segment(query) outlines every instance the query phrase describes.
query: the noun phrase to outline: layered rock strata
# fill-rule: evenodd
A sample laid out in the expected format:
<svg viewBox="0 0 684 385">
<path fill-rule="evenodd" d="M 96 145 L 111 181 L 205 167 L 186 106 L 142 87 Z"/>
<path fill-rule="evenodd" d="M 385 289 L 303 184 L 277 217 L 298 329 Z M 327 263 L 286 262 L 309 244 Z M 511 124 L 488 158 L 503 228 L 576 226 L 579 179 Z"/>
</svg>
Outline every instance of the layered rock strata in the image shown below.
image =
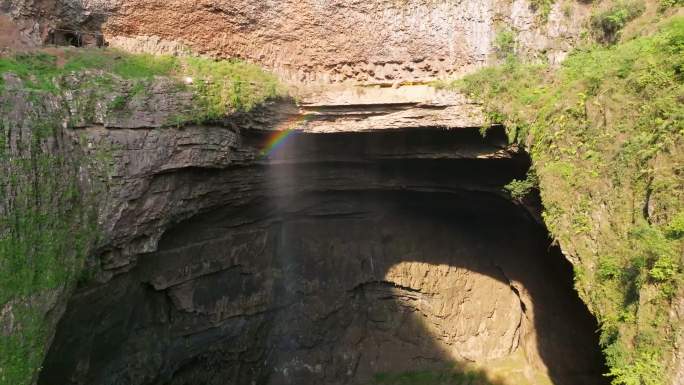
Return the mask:
<svg viewBox="0 0 684 385">
<path fill-rule="evenodd" d="M 476 365 L 496 383 L 498 375 L 520 383 L 594 384 L 601 381 L 601 361 L 593 331 L 596 325 L 572 289 L 571 273 L 557 250 L 549 251 L 549 239 L 526 211 L 507 200 L 500 188 L 511 179 L 525 175 L 528 159 L 507 145 L 503 130 L 496 129 L 484 140 L 476 127 L 447 130 L 442 128 L 326 133 L 295 132 L 273 152 L 263 153 L 270 131 L 203 127 L 158 130 L 87 127 L 78 131 L 92 143 L 106 143 L 117 149 L 115 178 L 123 181 L 113 197 L 106 221 L 111 238 L 101 251 L 95 278 L 76 291 L 62 320 L 39 383 L 88 384 L 366 384 L 378 373 L 441 369 L 450 364 L 467 371 Z"/>
<path fill-rule="evenodd" d="M 123 0 L 69 0 L 47 1 L 23 0 L 0 3 L 0 8 L 17 22 L 22 35 L 31 41 L 64 44 L 96 44 L 100 36 L 112 46 L 134 51 L 173 54 L 192 52 L 224 58 L 240 58 L 262 64 L 294 82 L 327 84 L 345 82 L 370 84 L 377 83 L 422 82 L 462 74 L 496 60 L 496 35 L 502 31 L 513 31 L 520 54 L 556 63 L 563 59 L 579 39 L 583 24 L 590 15 L 586 4 L 555 2 L 546 17 L 527 0 L 508 1 L 490 0 L 467 1 L 455 0 L 356 1 L 352 0 L 298 1 L 204 0 L 199 1 Z"/>
</svg>

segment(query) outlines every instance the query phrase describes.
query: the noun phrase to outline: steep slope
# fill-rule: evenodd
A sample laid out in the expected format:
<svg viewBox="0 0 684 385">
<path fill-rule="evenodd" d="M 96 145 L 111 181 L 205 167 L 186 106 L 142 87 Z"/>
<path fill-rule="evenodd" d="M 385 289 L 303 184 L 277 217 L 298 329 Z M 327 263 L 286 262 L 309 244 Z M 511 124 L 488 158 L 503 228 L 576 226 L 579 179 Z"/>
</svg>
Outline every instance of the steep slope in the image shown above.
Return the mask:
<svg viewBox="0 0 684 385">
<path fill-rule="evenodd" d="M 557 72 L 543 66 L 525 65 L 512 58 L 502 67 L 487 69 L 452 85 L 485 102 L 489 117 L 507 125 L 511 138 L 530 148 L 545 209 L 545 222 L 575 267 L 577 288 L 599 319 L 603 330 L 602 343 L 616 384 L 682 384 L 684 361 L 681 355 L 684 293 L 682 286 L 684 194 L 684 126 L 682 62 L 684 55 L 684 18 L 672 15 L 663 21 L 653 36 L 639 37 L 608 48 L 598 46 L 571 56 Z M 532 186 L 534 181 L 517 183 Z"/>
<path fill-rule="evenodd" d="M 221 75 L 221 79 L 208 86 L 202 82 L 197 86 L 182 83 L 176 59 L 89 50 L 52 50 L 53 55 L 41 53 L 0 58 L 0 102 L 2 118 L 0 141 L 1 176 L 0 229 L 0 384 L 29 384 L 34 382 L 67 300 L 77 280 L 86 278 L 82 273 L 86 255 L 94 256 L 96 246 L 111 236 L 107 229 L 107 217 L 117 210 L 116 200 L 106 198 L 131 188 L 112 174 L 117 165 L 111 148 L 90 143 L 72 129 L 92 125 L 123 127 L 159 127 L 181 124 L 188 120 L 204 119 L 245 109 L 276 95 L 276 79 L 252 66 L 236 63 L 217 63 L 191 59 L 182 67 L 187 73 L 208 80 L 212 78 L 204 69 Z M 250 86 L 236 89 L 234 80 L 238 77 L 250 81 Z"/>
<path fill-rule="evenodd" d="M 42 1 L 30 0 L 6 4 L 5 8 L 22 27 L 23 33 L 36 41 L 52 42 L 58 34 L 80 34 L 82 42 L 93 43 L 93 38 L 101 33 L 111 46 L 133 51 L 173 54 L 189 51 L 221 58 L 239 58 L 264 65 L 285 79 L 301 82 L 353 82 L 384 83 L 425 81 L 452 74 L 461 74 L 490 62 L 496 35 L 501 29 L 513 28 L 520 32 L 520 41 L 529 55 L 556 63 L 563 59 L 579 39 L 583 23 L 589 15 L 587 6 L 577 2 L 550 4 L 530 3 L 524 0 L 509 1 L 495 0 L 464 1 L 460 0 L 400 0 L 363 1 L 349 0 L 300 1 L 203 0 L 199 1 L 77 0 Z"/>
</svg>

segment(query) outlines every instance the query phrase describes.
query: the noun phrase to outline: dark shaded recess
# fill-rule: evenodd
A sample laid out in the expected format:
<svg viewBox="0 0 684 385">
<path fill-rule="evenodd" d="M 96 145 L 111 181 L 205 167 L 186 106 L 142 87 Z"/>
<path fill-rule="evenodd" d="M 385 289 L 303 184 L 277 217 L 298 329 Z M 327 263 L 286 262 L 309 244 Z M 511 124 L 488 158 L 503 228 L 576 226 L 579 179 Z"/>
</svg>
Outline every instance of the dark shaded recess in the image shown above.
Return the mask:
<svg viewBox="0 0 684 385">
<path fill-rule="evenodd" d="M 270 162 L 294 161 L 298 163 L 333 161 L 365 162 L 374 160 L 399 158 L 409 160 L 423 158 L 446 159 L 458 159 L 469 158 L 507 148 L 507 139 L 504 128 L 498 126 L 489 130 L 484 139 L 478 129 L 448 129 L 429 127 L 418 127 L 406 130 L 382 130 L 363 132 L 350 132 L 315 134 L 293 133 L 296 139 L 288 138 L 269 158 Z M 262 131 L 250 131 L 243 134 L 243 142 L 245 146 L 260 147 L 274 133 Z M 529 159 L 523 156 L 516 159 L 516 165 L 527 163 L 529 168 Z"/>
<path fill-rule="evenodd" d="M 217 187 L 212 206 L 168 229 L 155 253 L 138 256 L 138 263 L 103 284 L 92 283 L 79 289 L 71 299 L 41 373 L 39 385 L 133 385 L 371 384 L 373 373 L 438 369 L 451 362 L 405 301 L 414 294 L 411 288 L 398 288 L 383 280 L 388 269 L 406 260 L 453 266 L 505 282 L 520 281 L 532 300 L 541 357 L 557 385 L 604 385 L 604 364 L 598 345 L 596 322 L 574 291 L 572 268 L 527 209 L 510 201 L 500 190 L 509 180 L 525 177 L 530 159 L 522 153 L 501 159 L 463 159 L 466 154 L 490 153 L 504 148 L 505 138 L 499 130 L 484 139 L 475 130 L 424 129 L 416 131 L 297 135 L 268 158 L 222 170 L 186 169 L 156 176 L 160 184 L 171 180 L 179 186 L 210 184 Z M 244 133 L 243 148 L 258 148 L 268 133 Z M 284 372 L 294 360 L 323 365 Z"/>
<path fill-rule="evenodd" d="M 44 35 L 44 44 L 79 47 L 102 47 L 107 45 L 102 32 L 102 26 L 110 16 L 110 12 L 104 9 L 104 6 L 97 6 L 91 4 L 90 9 L 86 10 L 82 1 L 65 1 L 41 0 L 36 2 L 37 14 L 38 19 L 45 23 L 49 28 Z M 40 20 L 45 15 L 50 15 L 50 20 Z M 59 21 L 55 26 L 51 23 L 55 20 Z"/>
</svg>

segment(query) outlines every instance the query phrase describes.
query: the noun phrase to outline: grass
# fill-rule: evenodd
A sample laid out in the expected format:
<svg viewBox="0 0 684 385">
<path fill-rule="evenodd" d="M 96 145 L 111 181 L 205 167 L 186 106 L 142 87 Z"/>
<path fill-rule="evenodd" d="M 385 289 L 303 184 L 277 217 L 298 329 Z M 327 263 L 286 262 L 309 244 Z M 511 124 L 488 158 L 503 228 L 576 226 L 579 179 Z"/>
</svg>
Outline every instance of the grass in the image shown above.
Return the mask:
<svg viewBox="0 0 684 385">
<path fill-rule="evenodd" d="M 13 57 L 4 58 L 0 58 L 0 74 L 9 72 L 17 75 L 21 78 L 26 80 L 26 86 L 34 89 L 56 91 L 56 87 L 53 81 L 60 72 L 56 65 L 57 61 L 56 57 L 48 54 L 41 53 L 37 54 L 20 54 Z M 0 92 L 3 87 L 3 81 L 0 77 Z"/>
<path fill-rule="evenodd" d="M 231 60 L 218 61 L 205 58 L 162 56 L 143 54 L 131 54 L 116 50 L 102 49 L 63 49 L 59 56 L 43 53 L 20 54 L 12 57 L 0 57 L 0 73 L 13 73 L 22 79 L 25 89 L 32 92 L 46 92 L 57 94 L 63 90 L 59 82 L 64 76 L 82 73 L 86 71 L 98 73 L 100 83 L 104 86 L 111 84 L 111 78 L 115 77 L 132 82 L 132 89 L 138 91 L 149 87 L 149 82 L 156 77 L 165 77 L 175 79 L 179 87 L 193 92 L 196 102 L 193 110 L 173 119 L 175 125 L 190 122 L 199 123 L 214 120 L 220 120 L 237 111 L 248 111 L 267 100 L 283 96 L 285 92 L 275 76 L 252 64 Z M 112 109 L 123 108 L 128 102 L 121 97 L 112 101 Z M 0 77 L 0 92 L 3 88 L 3 82 Z M 131 92 L 129 96 L 134 96 L 140 92 Z M 192 79 L 191 84 L 186 83 L 186 79 Z"/>
<path fill-rule="evenodd" d="M 525 64 L 518 60 L 508 60 L 501 66 L 488 68 L 449 85 L 482 102 L 490 120 L 506 125 L 510 140 L 525 145 L 532 155 L 545 210 L 544 218 L 549 229 L 575 264 L 577 290 L 601 323 L 603 346 L 614 385 L 665 385 L 678 330 L 668 315 L 674 299 L 682 296 L 682 258 L 684 247 L 684 77 L 684 18 L 674 16 L 653 35 L 639 37 L 610 46 L 592 45 L 577 50 L 556 70 L 545 65 Z M 530 184 L 520 180 L 509 187 L 512 194 L 522 195 Z"/>
<path fill-rule="evenodd" d="M 260 67 L 236 61 L 215 61 L 198 58 L 185 58 L 180 62 L 181 74 L 193 78 L 193 89 L 198 96 L 198 107 L 193 116 L 188 116 L 192 121 L 216 120 L 233 111 L 249 111 L 266 100 L 276 98 L 284 95 L 284 91 L 274 75 L 263 71 Z"/>
<path fill-rule="evenodd" d="M 516 34 L 513 30 L 507 29 L 502 29 L 497 32 L 495 36 L 494 43 L 494 47 L 497 58 L 501 60 L 505 60 L 515 55 L 517 40 Z"/>
</svg>

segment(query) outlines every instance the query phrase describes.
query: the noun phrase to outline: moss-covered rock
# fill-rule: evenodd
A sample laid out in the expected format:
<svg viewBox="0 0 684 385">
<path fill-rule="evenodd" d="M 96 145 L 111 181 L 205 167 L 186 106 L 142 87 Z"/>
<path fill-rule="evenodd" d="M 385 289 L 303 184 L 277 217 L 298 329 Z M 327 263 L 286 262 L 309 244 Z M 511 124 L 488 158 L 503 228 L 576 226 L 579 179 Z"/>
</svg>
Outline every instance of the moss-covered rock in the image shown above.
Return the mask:
<svg viewBox="0 0 684 385">
<path fill-rule="evenodd" d="M 35 53 L 0 58 L 0 236 L 0 385 L 33 384 L 70 292 L 80 277 L 87 256 L 106 232 L 97 225 L 107 207 L 107 196 L 115 184 L 112 169 L 115 150 L 102 143 L 94 144 L 87 136 L 74 130 L 95 125 L 116 128 L 157 128 L 194 122 L 219 121 L 238 111 L 246 111 L 282 92 L 275 78 L 253 66 L 237 62 L 217 62 L 204 59 L 133 55 L 115 51 L 95 49 L 65 49 L 51 54 Z"/>
<path fill-rule="evenodd" d="M 684 79 L 682 75 L 684 51 L 684 18 L 674 17 L 651 36 L 640 37 L 611 47 L 591 47 L 571 55 L 558 71 L 543 65 L 527 65 L 513 59 L 503 66 L 486 69 L 453 84 L 474 98 L 483 101 L 490 117 L 507 125 L 511 140 L 524 144 L 532 155 L 545 208 L 544 218 L 551 232 L 575 267 L 577 289 L 601 322 L 602 342 L 614 384 L 664 384 L 681 376 L 680 351 L 682 336 L 681 300 L 684 296 L 681 285 L 684 241 L 677 229 L 684 209 Z"/>
</svg>

